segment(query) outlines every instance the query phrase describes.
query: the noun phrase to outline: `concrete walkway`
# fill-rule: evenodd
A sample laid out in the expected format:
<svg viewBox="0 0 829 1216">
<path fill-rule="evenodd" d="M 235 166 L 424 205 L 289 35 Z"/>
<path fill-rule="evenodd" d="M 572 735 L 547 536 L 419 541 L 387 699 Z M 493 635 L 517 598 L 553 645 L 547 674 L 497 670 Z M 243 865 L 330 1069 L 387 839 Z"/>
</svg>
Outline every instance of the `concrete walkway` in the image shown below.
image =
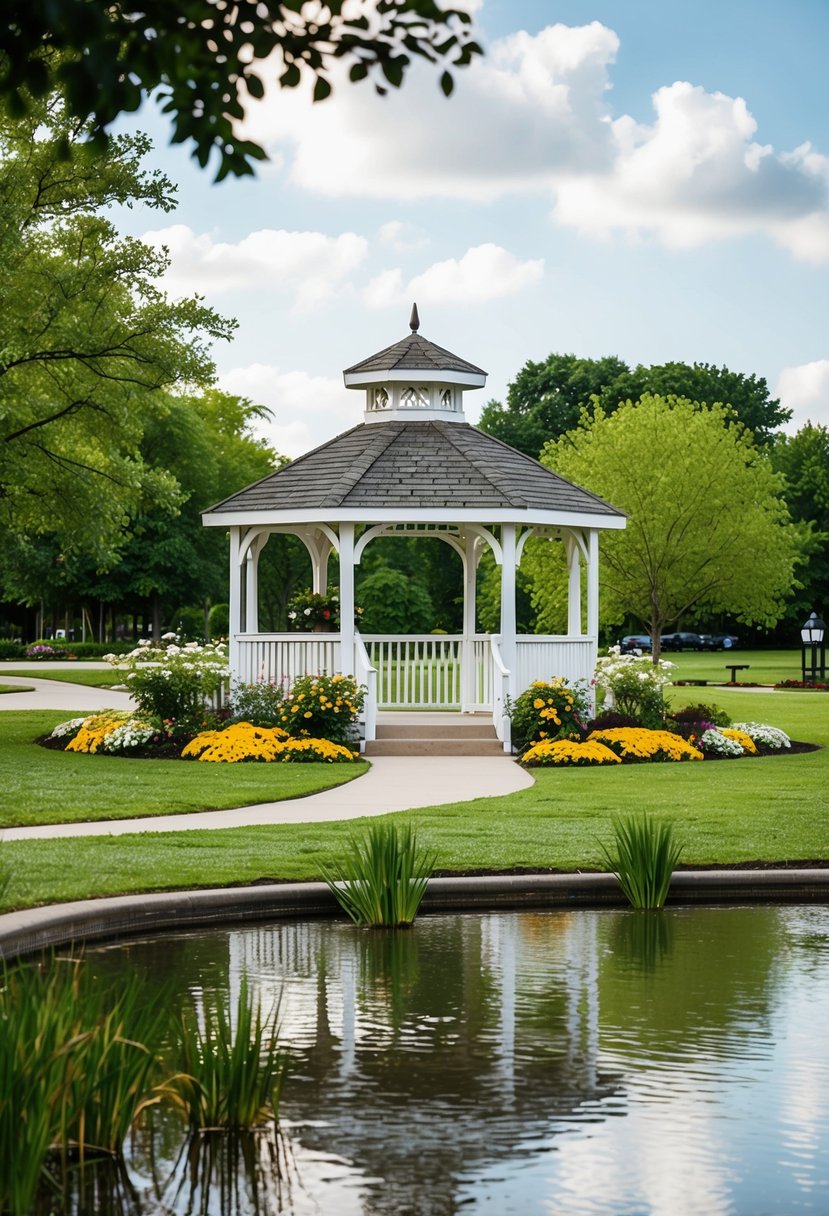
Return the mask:
<svg viewBox="0 0 829 1216">
<path fill-rule="evenodd" d="M 140 832 L 178 831 L 353 819 L 428 806 L 512 793 L 533 785 L 533 778 L 507 755 L 490 757 L 375 757 L 368 773 L 346 784 L 308 797 L 226 810 L 122 820 L 10 828 L 0 831 L 1 840 L 113 835 Z M 55 709 L 83 713 L 105 708 L 131 708 L 129 695 L 55 681 L 7 675 L 0 665 L 0 683 L 34 687 L 34 691 L 0 695 L 0 709 Z M 417 721 L 454 719 L 452 714 L 417 714 Z M 91 663 L 83 666 L 104 666 Z"/>
</svg>

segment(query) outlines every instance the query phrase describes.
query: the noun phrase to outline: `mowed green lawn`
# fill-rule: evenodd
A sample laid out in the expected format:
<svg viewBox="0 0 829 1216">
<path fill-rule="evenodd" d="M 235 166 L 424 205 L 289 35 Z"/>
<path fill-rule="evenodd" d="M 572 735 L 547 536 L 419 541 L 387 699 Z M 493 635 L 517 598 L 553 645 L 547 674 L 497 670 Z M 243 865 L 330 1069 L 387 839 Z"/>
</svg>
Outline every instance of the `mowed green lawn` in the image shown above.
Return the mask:
<svg viewBox="0 0 829 1216">
<path fill-rule="evenodd" d="M 423 843 L 436 850 L 438 868 L 448 871 L 527 869 L 604 869 L 598 842 L 610 842 L 613 813 L 643 811 L 669 816 L 685 846 L 683 865 L 829 860 L 829 748 L 808 754 L 732 761 L 616 767 L 612 769 L 534 770 L 535 786 L 514 795 L 422 809 L 394 816 L 415 825 Z M 260 880 L 318 880 L 323 863 L 340 853 L 347 839 L 366 822 L 332 823 L 5 843 L 0 851 L 13 876 L 2 907 L 9 908 L 123 892 L 243 884 Z M 784 728 L 795 738 L 829 744 L 829 694 L 717 690 L 674 689 L 673 701 L 716 701 L 736 719 L 764 721 Z M 165 763 L 82 758 L 90 796 L 100 783 L 98 763 L 127 767 Z M 169 798 L 180 798 L 183 775 L 200 767 L 171 763 L 167 787 Z M 245 765 L 226 769 L 232 780 L 269 773 L 272 766 Z M 60 799 L 67 784 L 52 772 L 52 799 Z M 63 763 L 70 758 L 36 749 Z M 208 766 L 218 777 L 220 766 Z"/>
<path fill-rule="evenodd" d="M 51 680 L 85 686 L 106 688 L 124 686 L 124 672 L 108 668 L 92 669 L 78 669 L 71 664 L 59 669 L 36 666 L 0 666 L 0 679 L 3 674 L 24 677 Z"/>
<path fill-rule="evenodd" d="M 728 651 L 704 652 L 664 652 L 661 657 L 675 665 L 674 679 L 703 679 L 716 683 L 728 682 L 731 677 L 726 665 L 737 664 L 748 664 L 748 670 L 736 672 L 738 681 L 770 685 L 789 679 L 799 680 L 802 674 L 800 649 L 782 650 L 742 650 L 738 648 Z"/>
<path fill-rule="evenodd" d="M 368 765 L 360 761 L 350 764 L 217 764 L 78 754 L 46 749 L 33 742 L 70 716 L 66 711 L 5 711 L 0 712 L 0 828 L 21 825 L 117 819 L 228 808 L 304 796 L 342 783 L 365 772 Z"/>
</svg>

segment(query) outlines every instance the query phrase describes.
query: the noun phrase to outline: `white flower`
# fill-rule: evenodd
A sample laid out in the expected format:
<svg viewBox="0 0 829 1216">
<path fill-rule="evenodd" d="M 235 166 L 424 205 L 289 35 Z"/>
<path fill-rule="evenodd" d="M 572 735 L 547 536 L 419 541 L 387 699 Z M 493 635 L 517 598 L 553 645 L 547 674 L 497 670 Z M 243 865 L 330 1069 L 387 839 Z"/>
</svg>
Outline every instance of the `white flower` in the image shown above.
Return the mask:
<svg viewBox="0 0 829 1216">
<path fill-rule="evenodd" d="M 160 636 L 162 641 L 175 641 L 178 635 L 174 632 L 168 632 Z"/>
<path fill-rule="evenodd" d="M 309 616 L 311 615 L 311 609 L 307 607 L 304 611 L 304 615 Z"/>
<path fill-rule="evenodd" d="M 773 749 L 780 750 L 791 747 L 790 737 L 781 729 L 765 724 L 753 722 L 740 722 L 734 724 L 733 729 L 738 730 L 748 735 L 755 744 L 759 743 Z"/>
</svg>

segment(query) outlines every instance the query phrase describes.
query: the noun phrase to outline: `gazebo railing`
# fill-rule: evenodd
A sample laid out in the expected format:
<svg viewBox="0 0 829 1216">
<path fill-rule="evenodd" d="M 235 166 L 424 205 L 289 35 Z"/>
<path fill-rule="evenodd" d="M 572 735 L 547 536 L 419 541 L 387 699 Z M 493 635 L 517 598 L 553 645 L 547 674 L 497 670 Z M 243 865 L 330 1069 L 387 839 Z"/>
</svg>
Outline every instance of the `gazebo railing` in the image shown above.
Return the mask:
<svg viewBox="0 0 829 1216">
<path fill-rule="evenodd" d="M 314 633 L 304 634 L 292 633 L 262 633 L 240 634 L 236 639 L 237 662 L 233 664 L 235 677 L 243 683 L 262 681 L 288 685 L 301 676 L 312 674 L 335 674 L 343 670 L 341 658 L 340 637 L 338 633 Z"/>
<path fill-rule="evenodd" d="M 506 670 L 497 638 L 483 633 L 465 640 L 461 635 L 356 635 L 353 662 L 343 662 L 339 633 L 290 633 L 240 633 L 231 648 L 234 678 L 248 684 L 261 680 L 288 685 L 300 676 L 353 670 L 356 677 L 372 691 L 367 700 L 367 716 L 379 709 L 462 709 L 468 712 L 491 712 L 500 738 L 503 734 L 507 693 L 515 698 L 535 680 L 562 676 L 571 681 L 590 679 L 595 663 L 596 639 L 582 636 L 521 635 L 515 641 L 515 659 Z M 366 717 L 366 729 L 373 729 Z"/>
<path fill-rule="evenodd" d="M 462 699 L 462 654 L 463 638 L 458 635 L 440 635 L 427 634 L 399 636 L 362 635 L 371 664 L 376 669 L 378 707 L 385 709 L 460 708 Z"/>
</svg>

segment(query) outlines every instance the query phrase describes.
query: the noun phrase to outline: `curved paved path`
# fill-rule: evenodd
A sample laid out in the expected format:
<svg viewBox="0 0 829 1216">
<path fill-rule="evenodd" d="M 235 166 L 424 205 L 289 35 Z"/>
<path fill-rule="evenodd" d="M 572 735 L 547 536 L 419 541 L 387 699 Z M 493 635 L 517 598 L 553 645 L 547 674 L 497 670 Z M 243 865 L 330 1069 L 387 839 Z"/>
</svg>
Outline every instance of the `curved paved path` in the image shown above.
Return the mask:
<svg viewBox="0 0 829 1216">
<path fill-rule="evenodd" d="M 226 810 L 122 820 L 10 828 L 0 831 L 1 840 L 111 835 L 139 832 L 177 831 L 352 819 L 515 792 L 533 785 L 533 778 L 506 755 L 491 757 L 375 757 L 367 774 L 343 785 L 308 797 Z M 7 674 L 0 665 L 0 683 L 34 687 L 34 691 L 0 695 L 0 709 L 56 709 L 87 712 L 105 708 L 130 708 L 131 702 L 127 694 L 54 681 Z M 83 666 L 93 668 L 105 665 L 90 663 Z"/>
</svg>

